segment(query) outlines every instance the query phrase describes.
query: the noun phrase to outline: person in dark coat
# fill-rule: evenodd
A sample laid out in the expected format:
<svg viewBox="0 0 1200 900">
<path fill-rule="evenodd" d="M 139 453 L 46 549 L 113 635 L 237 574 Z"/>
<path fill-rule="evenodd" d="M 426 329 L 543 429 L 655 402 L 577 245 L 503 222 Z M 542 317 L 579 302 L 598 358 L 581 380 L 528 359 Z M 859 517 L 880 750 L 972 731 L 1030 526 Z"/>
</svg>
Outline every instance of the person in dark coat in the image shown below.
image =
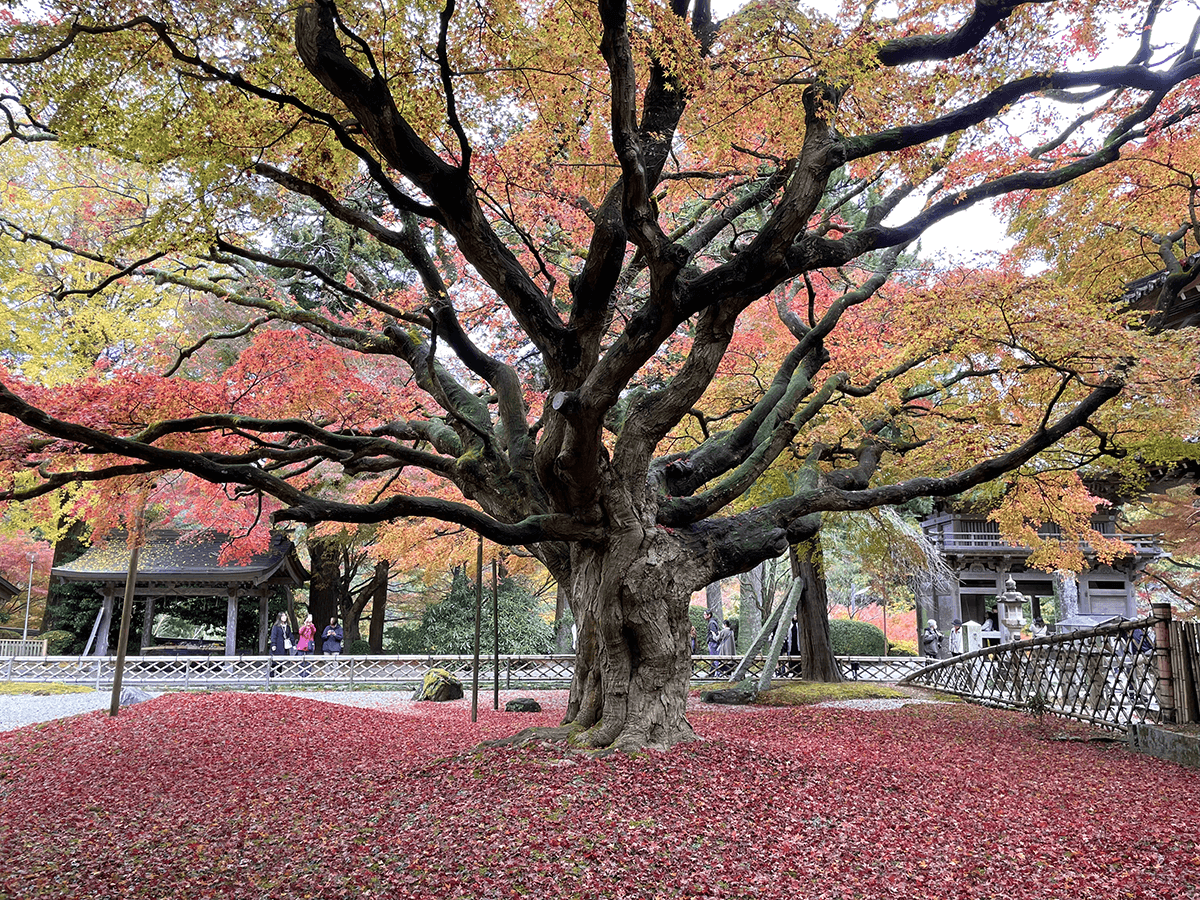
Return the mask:
<svg viewBox="0 0 1200 900">
<path fill-rule="evenodd" d="M 944 635 L 938 630 L 936 620 L 929 619 L 926 627 L 921 636 L 922 646 L 926 657 L 932 658 L 936 658 L 940 657 L 941 643 Z"/>
<path fill-rule="evenodd" d="M 724 619 L 724 626 L 719 633 L 717 651 L 720 656 L 733 656 L 735 652 L 735 636 L 731 621 L 730 619 Z M 725 665 L 722 663 L 716 663 L 714 667 L 718 677 L 724 677 L 725 673 Z"/>
<path fill-rule="evenodd" d="M 294 652 L 295 636 L 290 627 L 286 613 L 281 612 L 276 622 L 271 629 L 268 647 L 269 654 L 273 657 L 291 656 Z M 271 667 L 273 673 L 277 673 L 283 669 L 281 664 L 273 663 Z"/>
<path fill-rule="evenodd" d="M 343 628 L 337 622 L 336 617 L 332 617 L 329 624 L 325 628 L 322 635 L 323 639 L 323 654 L 337 656 L 342 652 L 344 636 Z"/>
<path fill-rule="evenodd" d="M 276 623 L 272 627 L 270 635 L 269 649 L 270 655 L 281 656 L 292 655 L 295 642 L 295 636 L 290 627 L 286 613 L 281 612 Z"/>
<path fill-rule="evenodd" d="M 707 647 L 709 656 L 714 656 L 718 653 L 719 635 L 720 629 L 718 621 L 714 618 L 711 611 L 706 610 L 704 613 L 707 631 Z M 714 661 L 712 667 L 714 677 L 719 677 L 720 673 L 718 664 Z"/>
<path fill-rule="evenodd" d="M 707 646 L 709 655 L 717 655 L 718 649 L 720 627 L 719 623 L 713 616 L 711 611 L 706 610 L 704 613 L 707 629 Z"/>
</svg>

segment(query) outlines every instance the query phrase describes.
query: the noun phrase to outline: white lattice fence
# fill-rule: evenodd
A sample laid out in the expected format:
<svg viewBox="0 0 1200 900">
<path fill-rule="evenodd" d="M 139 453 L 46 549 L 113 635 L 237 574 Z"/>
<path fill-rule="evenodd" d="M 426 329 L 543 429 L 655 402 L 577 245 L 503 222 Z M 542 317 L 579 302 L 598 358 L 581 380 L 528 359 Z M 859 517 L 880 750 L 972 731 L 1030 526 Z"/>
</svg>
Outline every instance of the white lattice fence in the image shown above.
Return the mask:
<svg viewBox="0 0 1200 900">
<path fill-rule="evenodd" d="M 311 656 L 249 656 L 127 657 L 122 684 L 152 689 L 235 688 L 329 684 L 341 686 L 382 685 L 414 689 L 434 665 L 448 670 L 466 684 L 472 679 L 472 658 L 468 656 Z M 0 660 L 0 678 L 12 681 L 54 681 L 98 686 L 111 685 L 116 669 L 113 657 L 25 657 Z M 563 687 L 569 685 L 574 671 L 573 655 L 525 656 L 502 655 L 499 660 L 500 684 L 507 689 L 524 686 Z M 910 658 L 839 657 L 839 662 L 845 678 L 872 681 L 897 681 L 922 663 Z M 695 656 L 693 662 L 693 680 L 722 679 L 732 672 L 740 658 Z M 800 657 L 785 657 L 780 660 L 780 677 L 799 677 Z M 494 665 L 492 657 L 481 658 L 480 683 L 493 684 Z M 761 657 L 751 664 L 751 678 L 761 673 L 763 662 Z"/>
</svg>

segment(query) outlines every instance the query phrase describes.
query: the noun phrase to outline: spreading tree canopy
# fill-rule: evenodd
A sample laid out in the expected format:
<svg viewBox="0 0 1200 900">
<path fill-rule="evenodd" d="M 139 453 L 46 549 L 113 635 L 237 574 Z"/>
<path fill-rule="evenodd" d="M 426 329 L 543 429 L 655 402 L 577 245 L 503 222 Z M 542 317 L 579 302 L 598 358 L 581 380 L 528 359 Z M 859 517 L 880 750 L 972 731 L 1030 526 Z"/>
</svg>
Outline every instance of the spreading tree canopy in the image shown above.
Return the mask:
<svg viewBox="0 0 1200 900">
<path fill-rule="evenodd" d="M 428 2 L 48 0 L 0 11 L 4 189 L 0 273 L 13 327 L 0 336 L 0 498 L 104 519 L 164 488 L 201 521 L 385 523 L 417 518 L 453 523 L 533 555 L 557 578 L 579 625 L 576 674 L 566 724 L 584 746 L 634 748 L 687 741 L 688 603 L 693 590 L 774 557 L 817 533 L 823 514 L 953 494 L 1013 472 L 1049 478 L 1039 504 L 1082 493 L 1062 473 L 1105 458 L 1133 459 L 1187 398 L 1189 365 L 1170 337 L 1130 328 L 1102 295 L 1009 268 L 940 270 L 914 263 L 920 235 L 960 210 L 1004 196 L 1044 196 L 1165 134 L 1189 135 L 1200 71 L 1194 33 L 1158 27 L 1159 0 L 1093 3 L 998 0 L 846 4 L 834 19 L 800 2 L 755 2 L 718 22 L 708 0 Z M 1129 37 L 1123 62 L 1095 61 L 1114 32 Z"/>
</svg>

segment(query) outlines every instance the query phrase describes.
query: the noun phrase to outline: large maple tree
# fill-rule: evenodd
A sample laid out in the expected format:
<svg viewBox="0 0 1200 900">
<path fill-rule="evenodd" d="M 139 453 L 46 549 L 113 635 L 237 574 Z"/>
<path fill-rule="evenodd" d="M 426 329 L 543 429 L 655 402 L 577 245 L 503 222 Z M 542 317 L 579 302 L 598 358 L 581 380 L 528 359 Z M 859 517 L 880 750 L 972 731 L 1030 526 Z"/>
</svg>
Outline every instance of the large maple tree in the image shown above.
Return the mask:
<svg viewBox="0 0 1200 900">
<path fill-rule="evenodd" d="M 446 4 L 50 2 L 1 14 L 6 149 L 43 146 L 120 163 L 79 185 L 121 209 L 82 228 L 18 207 L 3 212 L 4 262 L 25 276 L 6 302 L 85 310 L 129 299 L 141 325 L 106 343 L 96 372 L 63 388 L 38 375 L 37 341 L 20 342 L 3 371 L 0 497 L 21 503 L 113 481 L 102 506 L 111 510 L 133 481 L 169 471 L 224 487 L 211 495 L 225 512 L 248 497 L 247 526 L 268 510 L 277 521 L 371 523 L 427 517 L 471 529 L 500 545 L 524 548 L 549 569 L 572 606 L 580 637 L 567 723 L 579 743 L 599 747 L 667 746 L 694 736 L 684 713 L 690 662 L 688 604 L 693 590 L 756 565 L 817 534 L 823 514 L 959 492 L 1009 472 L 1073 468 L 1138 438 L 1108 402 L 1122 393 L 1157 410 L 1187 386 L 1169 337 L 1131 333 L 1097 297 L 1009 272 L 912 270 L 905 255 L 926 230 L 959 210 L 1017 191 L 1049 192 L 1108 164 L 1163 130 L 1189 128 L 1200 64 L 1193 42 L 1162 49 L 1156 0 L 1102 6 L 1069 2 L 902 3 L 885 19 L 873 3 L 847 4 L 835 19 L 796 3 L 753 4 L 717 23 L 708 1 Z M 1089 63 L 1111 29 L 1132 21 L 1138 36 L 1126 65 Z M 289 239 L 305 216 L 339 223 L 339 236 L 303 248 Z M 757 366 L 745 391 L 724 374 L 749 359 Z M 1039 148 L 1013 137 L 1016 120 Z"/>
</svg>

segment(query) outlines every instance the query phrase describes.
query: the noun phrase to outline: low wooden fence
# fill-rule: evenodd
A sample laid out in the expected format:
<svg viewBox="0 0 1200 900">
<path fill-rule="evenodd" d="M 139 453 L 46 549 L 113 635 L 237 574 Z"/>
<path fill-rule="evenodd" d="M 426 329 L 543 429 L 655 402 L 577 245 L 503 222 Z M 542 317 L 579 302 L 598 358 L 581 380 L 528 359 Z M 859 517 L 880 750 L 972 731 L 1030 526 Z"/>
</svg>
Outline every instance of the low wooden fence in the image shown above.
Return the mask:
<svg viewBox="0 0 1200 900">
<path fill-rule="evenodd" d="M 986 704 L 1069 717 L 1114 730 L 1124 730 L 1134 723 L 1196 722 L 1196 664 L 1200 659 L 1200 635 L 1194 625 L 1171 621 L 1169 604 L 1157 604 L 1151 617 L 986 648 L 931 664 L 905 678 L 903 682 L 929 687 Z"/>
<path fill-rule="evenodd" d="M 0 658 L 11 657 L 43 657 L 47 656 L 48 641 L 43 639 L 25 640 L 7 640 L 0 640 Z"/>
<path fill-rule="evenodd" d="M 431 667 L 445 668 L 465 683 L 473 677 L 471 656 L 227 656 L 208 655 L 171 657 L 143 656 L 126 658 L 121 684 L 151 689 L 215 689 L 289 687 L 314 684 L 351 687 L 382 685 L 415 690 Z M 92 685 L 98 688 L 111 685 L 117 669 L 115 657 L 38 657 L 0 660 L 0 678 L 11 681 L 39 682 L 50 681 Z M 570 684 L 574 671 L 574 655 L 519 656 L 501 655 L 498 678 L 504 688 L 564 687 Z M 925 660 L 897 657 L 838 657 L 838 661 L 847 679 L 893 682 L 920 668 Z M 732 671 L 741 657 L 697 656 L 692 659 L 692 679 L 699 681 L 722 680 Z M 778 671 L 781 677 L 799 677 L 799 657 L 782 657 Z M 481 659 L 480 683 L 493 684 L 496 670 L 490 657 Z M 762 658 L 751 665 L 751 675 L 762 671 Z"/>
<path fill-rule="evenodd" d="M 1180 723 L 1200 723 L 1200 622 L 1171 621 L 1169 625 L 1171 670 L 1174 689 L 1173 694 L 1177 718 Z"/>
</svg>

